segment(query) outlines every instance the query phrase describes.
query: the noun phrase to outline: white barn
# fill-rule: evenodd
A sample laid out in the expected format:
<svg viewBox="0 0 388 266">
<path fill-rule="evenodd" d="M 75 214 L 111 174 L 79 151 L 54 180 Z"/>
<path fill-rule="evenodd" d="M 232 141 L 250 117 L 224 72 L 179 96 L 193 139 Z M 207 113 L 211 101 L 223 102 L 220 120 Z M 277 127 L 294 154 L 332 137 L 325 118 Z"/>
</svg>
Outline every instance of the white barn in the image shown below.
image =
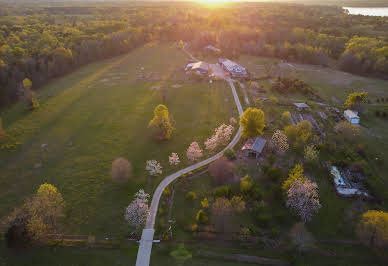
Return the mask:
<svg viewBox="0 0 388 266">
<path fill-rule="evenodd" d="M 344 116 L 346 120 L 353 124 L 359 124 L 360 118 L 358 115 L 358 112 L 351 110 L 345 110 L 344 112 Z"/>
</svg>

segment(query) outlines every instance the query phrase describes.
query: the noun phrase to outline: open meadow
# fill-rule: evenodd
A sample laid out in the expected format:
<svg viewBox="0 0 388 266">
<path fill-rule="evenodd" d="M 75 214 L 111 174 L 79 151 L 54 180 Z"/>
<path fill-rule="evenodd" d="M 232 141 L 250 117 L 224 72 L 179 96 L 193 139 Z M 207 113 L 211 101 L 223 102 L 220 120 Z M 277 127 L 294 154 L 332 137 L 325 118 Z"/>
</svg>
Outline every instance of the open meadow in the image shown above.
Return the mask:
<svg viewBox="0 0 388 266">
<path fill-rule="evenodd" d="M 124 56 L 107 60 L 84 67 L 67 76 L 53 81 L 37 93 L 42 108 L 29 114 L 21 102 L 2 114 L 5 128 L 21 143 L 14 149 L 0 151 L 1 184 L 0 189 L 0 214 L 3 218 L 14 208 L 20 206 L 26 198 L 32 195 L 41 184 L 46 182 L 55 185 L 62 194 L 67 204 L 67 218 L 65 224 L 65 232 L 72 234 L 94 235 L 112 237 L 130 232 L 123 217 L 125 208 L 132 199 L 132 195 L 142 187 L 151 194 L 161 178 L 177 169 L 168 165 L 168 157 L 173 151 L 178 153 L 184 165 L 189 164 L 185 155 L 185 150 L 192 141 L 202 142 L 211 134 L 215 127 L 228 122 L 231 116 L 237 115 L 230 88 L 221 82 L 212 83 L 187 81 L 182 69 L 188 60 L 187 56 L 173 44 L 151 44 L 140 48 Z M 147 126 L 152 117 L 155 106 L 164 102 L 175 121 L 176 131 L 171 140 L 163 142 L 153 139 Z M 120 185 L 113 182 L 110 175 L 111 163 L 118 157 L 124 157 L 132 163 L 133 174 L 128 183 Z M 163 174 L 158 177 L 150 176 L 145 169 L 146 160 L 157 159 L 163 166 Z"/>
</svg>

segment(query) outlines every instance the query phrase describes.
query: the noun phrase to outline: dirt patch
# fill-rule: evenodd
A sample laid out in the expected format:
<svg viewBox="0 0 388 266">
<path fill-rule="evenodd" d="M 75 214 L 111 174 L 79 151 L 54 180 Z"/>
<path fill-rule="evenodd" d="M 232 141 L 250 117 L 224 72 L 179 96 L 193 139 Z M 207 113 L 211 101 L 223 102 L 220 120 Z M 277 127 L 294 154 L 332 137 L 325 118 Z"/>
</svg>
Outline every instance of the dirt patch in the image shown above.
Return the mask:
<svg viewBox="0 0 388 266">
<path fill-rule="evenodd" d="M 180 84 L 175 84 L 170 87 L 175 88 L 179 88 L 183 86 Z"/>
</svg>

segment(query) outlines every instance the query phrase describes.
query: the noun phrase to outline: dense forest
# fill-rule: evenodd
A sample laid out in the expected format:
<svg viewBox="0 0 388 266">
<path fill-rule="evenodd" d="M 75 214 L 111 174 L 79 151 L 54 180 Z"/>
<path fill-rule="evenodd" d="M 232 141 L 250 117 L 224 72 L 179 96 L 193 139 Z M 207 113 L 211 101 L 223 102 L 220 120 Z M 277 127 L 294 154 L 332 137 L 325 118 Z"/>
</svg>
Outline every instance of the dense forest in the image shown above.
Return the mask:
<svg viewBox="0 0 388 266">
<path fill-rule="evenodd" d="M 180 41 L 189 42 L 194 50 L 209 44 L 217 45 L 227 57 L 237 57 L 243 53 L 255 55 L 277 57 L 293 61 L 332 66 L 353 73 L 388 78 L 388 17 L 349 16 L 340 7 L 320 6 L 308 6 L 292 4 L 252 3 L 229 4 L 219 8 L 208 8 L 200 4 L 188 3 L 139 3 L 112 5 L 106 3 L 99 5 L 84 4 L 74 7 L 13 4 L 0 1 L 0 107 L 4 107 L 20 98 L 23 90 L 23 81 L 26 77 L 31 80 L 33 89 L 39 88 L 52 78 L 60 76 L 80 66 L 90 62 L 123 54 L 149 41 Z"/>
</svg>

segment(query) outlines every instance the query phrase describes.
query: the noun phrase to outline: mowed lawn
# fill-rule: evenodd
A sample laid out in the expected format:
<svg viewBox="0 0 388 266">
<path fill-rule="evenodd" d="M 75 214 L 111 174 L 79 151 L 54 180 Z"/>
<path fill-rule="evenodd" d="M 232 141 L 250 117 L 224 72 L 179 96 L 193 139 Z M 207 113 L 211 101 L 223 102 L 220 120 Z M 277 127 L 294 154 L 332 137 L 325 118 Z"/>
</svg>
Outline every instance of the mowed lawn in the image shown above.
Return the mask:
<svg viewBox="0 0 388 266">
<path fill-rule="evenodd" d="M 152 44 L 137 49 L 127 55 L 86 66 L 67 76 L 54 81 L 38 92 L 41 103 L 41 109 L 29 113 L 22 104 L 17 104 L 2 114 L 6 130 L 22 143 L 15 150 L 0 151 L 0 217 L 5 217 L 15 207 L 21 206 L 26 198 L 32 195 L 43 182 L 51 183 L 59 189 L 67 203 L 65 231 L 70 234 L 93 234 L 99 236 L 121 237 L 129 231 L 123 217 L 125 208 L 131 201 L 134 193 L 142 187 L 152 195 L 154 189 L 165 176 L 189 164 L 185 156 L 186 149 L 192 141 L 198 141 L 203 147 L 203 141 L 212 134 L 213 129 L 222 123 L 227 123 L 232 115 L 236 117 L 237 113 L 230 88 L 222 81 L 211 84 L 206 82 L 181 80 L 185 75 L 180 70 L 188 61 L 187 56 L 178 48 L 171 44 Z M 176 131 L 171 140 L 160 142 L 153 139 L 147 126 L 153 115 L 153 108 L 162 102 L 162 92 L 157 87 L 166 88 L 165 102 L 176 123 Z M 126 157 L 133 165 L 133 174 L 128 183 L 120 185 L 112 182 L 110 175 L 111 162 L 118 157 Z M 145 170 L 146 160 L 157 159 L 163 165 L 163 174 L 157 177 L 150 176 Z M 181 158 L 182 163 L 176 167 L 169 167 L 167 156 L 176 151 Z"/>
</svg>

